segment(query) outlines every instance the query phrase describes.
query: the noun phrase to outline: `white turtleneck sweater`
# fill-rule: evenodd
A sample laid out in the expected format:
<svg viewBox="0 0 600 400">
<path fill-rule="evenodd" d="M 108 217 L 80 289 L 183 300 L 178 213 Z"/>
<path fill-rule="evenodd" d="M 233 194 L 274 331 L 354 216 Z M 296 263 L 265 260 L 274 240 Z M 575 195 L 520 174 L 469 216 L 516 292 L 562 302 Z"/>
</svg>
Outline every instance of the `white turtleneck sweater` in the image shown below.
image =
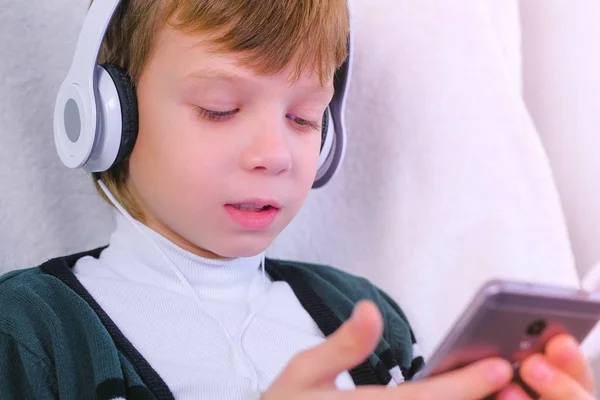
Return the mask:
<svg viewBox="0 0 600 400">
<path fill-rule="evenodd" d="M 301 305 L 289 285 L 284 282 L 273 282 L 263 274 L 260 265 L 262 255 L 225 261 L 205 259 L 186 251 L 137 221 L 138 229 L 122 215 L 117 214 L 117 228 L 99 259 L 88 257 L 79 260 L 73 270 L 78 279 L 126 337 L 162 378 L 177 399 L 225 399 L 229 400 L 255 398 L 267 389 L 294 355 L 301 351 L 315 346 L 324 340 L 324 336 L 310 316 Z M 354 384 L 349 374 L 345 372 L 338 376 L 336 384 L 339 389 L 353 389 Z M 169 264 L 152 244 L 151 239 L 173 264 Z"/>
</svg>

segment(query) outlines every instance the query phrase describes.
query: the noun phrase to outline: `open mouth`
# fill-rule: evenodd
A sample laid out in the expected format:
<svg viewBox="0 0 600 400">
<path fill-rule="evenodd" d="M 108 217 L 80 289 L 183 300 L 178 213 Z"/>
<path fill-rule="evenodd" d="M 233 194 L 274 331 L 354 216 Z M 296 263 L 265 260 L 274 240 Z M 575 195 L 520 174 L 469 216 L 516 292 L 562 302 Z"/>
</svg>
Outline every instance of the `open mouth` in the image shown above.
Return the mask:
<svg viewBox="0 0 600 400">
<path fill-rule="evenodd" d="M 280 208 L 274 205 L 259 202 L 255 203 L 225 204 L 225 210 L 231 219 L 239 226 L 246 230 L 255 231 L 262 231 L 272 226 L 279 214 Z"/>
<path fill-rule="evenodd" d="M 231 206 L 236 209 L 241 211 L 250 212 L 255 212 L 266 211 L 271 209 L 275 207 L 269 205 L 261 206 L 257 206 L 249 204 L 232 204 Z"/>
<path fill-rule="evenodd" d="M 266 229 L 274 223 L 279 213 L 280 209 L 279 205 L 276 203 L 264 201 L 257 201 L 255 202 L 247 202 L 232 204 L 226 204 L 225 209 L 230 218 L 241 227 L 247 230 L 256 231 L 261 231 Z"/>
</svg>

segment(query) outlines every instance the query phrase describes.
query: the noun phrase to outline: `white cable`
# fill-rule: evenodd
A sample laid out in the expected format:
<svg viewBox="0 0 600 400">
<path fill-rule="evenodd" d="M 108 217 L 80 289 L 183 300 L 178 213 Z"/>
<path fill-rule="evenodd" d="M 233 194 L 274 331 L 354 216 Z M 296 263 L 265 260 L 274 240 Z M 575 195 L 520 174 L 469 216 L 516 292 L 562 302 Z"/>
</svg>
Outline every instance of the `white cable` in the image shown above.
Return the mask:
<svg viewBox="0 0 600 400">
<path fill-rule="evenodd" d="M 235 339 L 238 344 L 241 351 L 247 360 L 251 360 L 251 358 L 246 352 L 242 344 L 242 340 L 245 333 L 251 322 L 258 313 L 258 309 L 250 307 L 250 314 L 243 324 L 239 332 L 236 336 Z M 266 250 L 262 255 L 261 259 L 262 281 L 262 290 L 260 295 L 253 301 L 261 307 L 264 305 L 264 296 L 266 296 L 266 275 L 265 268 Z M 254 364 L 250 361 L 251 373 L 251 383 L 253 390 L 258 391 L 258 373 Z"/>
<path fill-rule="evenodd" d="M 243 323 L 239 332 L 233 339 L 229 334 L 227 330 L 220 320 L 211 314 L 191 286 L 187 280 L 169 257 L 165 254 L 151 237 L 139 226 L 137 221 L 123 208 L 101 180 L 97 180 L 100 186 L 106 195 L 117 209 L 153 247 L 165 261 L 175 274 L 188 290 L 202 312 L 210 318 L 217 322 L 223 332 L 228 340 L 232 349 L 236 348 L 236 341 L 239 342 L 239 348 L 247 360 L 251 359 L 243 349 L 241 341 L 243 335 L 250 324 L 257 314 L 257 310 L 252 310 Z M 264 296 L 266 291 L 265 252 L 263 252 L 261 260 L 262 280 L 262 292 L 260 297 Z M 258 387 L 258 374 L 255 367 L 252 362 L 249 362 L 251 371 L 251 377 L 252 385 L 256 390 Z M 239 359 L 238 351 L 234 351 L 234 356 Z"/>
<path fill-rule="evenodd" d="M 120 204 L 101 180 L 98 180 L 99 185 L 107 196 L 118 210 L 138 231 L 153 247 L 165 261 L 175 274 L 188 290 L 190 293 L 192 298 L 197 302 L 200 309 L 203 312 L 218 323 L 231 343 L 233 343 L 233 340 L 220 320 L 215 317 L 208 311 L 187 280 L 175 265 L 173 261 L 164 253 L 151 237 L 144 232 L 138 224 L 138 223 Z"/>
<path fill-rule="evenodd" d="M 266 249 L 265 252 L 263 252 L 261 260 L 262 280 L 262 293 L 265 293 L 266 289 L 266 274 L 265 270 L 266 254 Z"/>
</svg>

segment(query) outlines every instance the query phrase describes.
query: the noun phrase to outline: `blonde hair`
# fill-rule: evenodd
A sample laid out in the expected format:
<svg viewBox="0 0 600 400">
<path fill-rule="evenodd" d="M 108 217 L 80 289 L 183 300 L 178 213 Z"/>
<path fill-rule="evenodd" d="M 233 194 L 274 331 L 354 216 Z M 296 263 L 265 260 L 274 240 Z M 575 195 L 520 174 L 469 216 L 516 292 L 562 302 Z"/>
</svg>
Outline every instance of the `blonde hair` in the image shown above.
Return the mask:
<svg viewBox="0 0 600 400">
<path fill-rule="evenodd" d="M 317 73 L 322 84 L 328 80 L 347 57 L 347 40 L 349 29 L 349 19 L 346 0 L 123 0 L 116 11 L 107 30 L 100 53 L 99 62 L 114 64 L 124 69 L 136 85 L 139 80 L 145 64 L 151 55 L 155 36 L 160 28 L 167 24 L 185 33 L 209 33 L 218 51 L 238 54 L 241 66 L 249 68 L 259 74 L 275 74 L 292 64 L 294 73 L 291 79 L 296 79 L 310 67 Z M 127 188 L 128 168 L 128 158 L 106 171 L 95 175 L 95 179 L 101 179 L 114 196 L 134 218 L 141 220 L 143 215 Z M 110 202 L 96 181 L 96 187 L 105 200 Z"/>
</svg>

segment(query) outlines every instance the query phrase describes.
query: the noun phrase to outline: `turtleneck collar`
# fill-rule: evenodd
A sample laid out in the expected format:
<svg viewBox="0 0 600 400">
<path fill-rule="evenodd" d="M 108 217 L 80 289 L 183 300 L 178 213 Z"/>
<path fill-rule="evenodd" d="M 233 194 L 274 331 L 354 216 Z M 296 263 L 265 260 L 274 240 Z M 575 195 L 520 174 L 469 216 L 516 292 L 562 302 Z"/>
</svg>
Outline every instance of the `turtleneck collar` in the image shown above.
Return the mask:
<svg viewBox="0 0 600 400">
<path fill-rule="evenodd" d="M 134 220 L 130 221 L 118 212 L 116 216 L 117 227 L 111 236 L 108 248 L 101 254 L 101 260 L 118 275 L 127 280 L 185 294 L 190 294 L 182 278 L 187 281 L 197 296 L 201 298 L 229 302 L 246 302 L 263 292 L 263 273 L 260 267 L 262 253 L 252 257 L 243 257 L 226 260 L 218 260 L 202 257 L 185 250 L 143 224 Z M 157 250 L 156 246 L 172 263 L 172 267 Z M 173 269 L 173 265 L 180 272 L 179 276 Z M 138 228 L 131 224 L 136 223 Z M 151 240 L 157 245 L 152 245 Z"/>
</svg>

